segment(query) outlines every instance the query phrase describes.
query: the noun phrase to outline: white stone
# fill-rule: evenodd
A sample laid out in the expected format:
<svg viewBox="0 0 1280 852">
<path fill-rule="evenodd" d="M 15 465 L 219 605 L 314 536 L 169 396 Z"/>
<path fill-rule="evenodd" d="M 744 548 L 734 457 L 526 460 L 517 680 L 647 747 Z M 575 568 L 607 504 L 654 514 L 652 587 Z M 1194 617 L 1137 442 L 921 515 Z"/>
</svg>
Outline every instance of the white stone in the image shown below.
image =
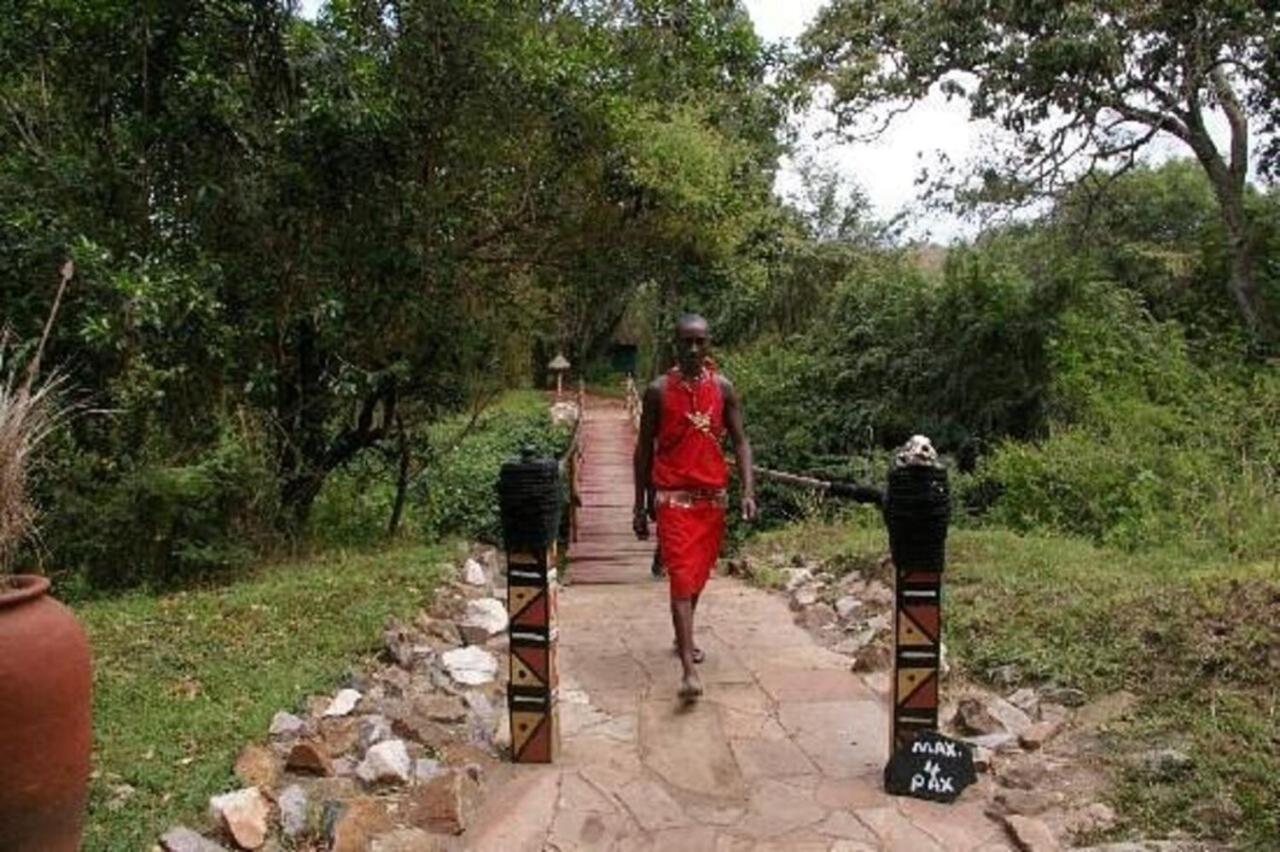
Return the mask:
<svg viewBox="0 0 1280 852">
<path fill-rule="evenodd" d="M 413 769 L 413 763 L 402 740 L 392 739 L 377 743 L 370 748 L 356 770 L 357 777 L 368 784 L 387 783 L 404 783 L 408 781 Z"/>
<path fill-rule="evenodd" d="M 297 735 L 303 730 L 305 723 L 300 717 L 285 711 L 279 711 L 273 716 L 268 733 L 273 737 L 287 737 Z"/>
<path fill-rule="evenodd" d="M 308 798 L 306 792 L 300 785 L 295 784 L 286 788 L 278 795 L 277 802 L 280 812 L 280 821 L 282 829 L 286 837 L 295 838 L 305 830 L 307 826 Z"/>
<path fill-rule="evenodd" d="M 498 667 L 498 661 L 493 655 L 481 648 L 473 646 L 450 650 L 441 656 L 441 660 L 453 681 L 465 685 L 483 685 L 494 680 Z"/>
<path fill-rule="evenodd" d="M 211 821 L 229 834 L 236 844 L 243 849 L 258 849 L 265 841 L 268 827 L 269 803 L 257 787 L 249 787 L 212 797 L 209 803 L 209 816 Z"/>
<path fill-rule="evenodd" d="M 803 586 L 795 590 L 792 594 L 791 605 L 793 609 L 803 609 L 815 605 L 818 601 L 818 594 L 817 589 L 811 586 Z"/>
<path fill-rule="evenodd" d="M 470 558 L 465 561 L 462 570 L 462 579 L 464 583 L 474 586 L 486 586 L 488 579 L 484 568 L 475 558 Z"/>
<path fill-rule="evenodd" d="M 347 715 L 353 711 L 362 697 L 359 691 L 350 688 L 340 690 L 323 713 L 324 717 L 335 717 Z"/>
<path fill-rule="evenodd" d="M 465 641 L 471 644 L 480 644 L 506 630 L 508 625 L 508 615 L 504 604 L 495 598 L 477 598 L 467 602 L 465 612 L 459 623 L 459 631 Z"/>
</svg>

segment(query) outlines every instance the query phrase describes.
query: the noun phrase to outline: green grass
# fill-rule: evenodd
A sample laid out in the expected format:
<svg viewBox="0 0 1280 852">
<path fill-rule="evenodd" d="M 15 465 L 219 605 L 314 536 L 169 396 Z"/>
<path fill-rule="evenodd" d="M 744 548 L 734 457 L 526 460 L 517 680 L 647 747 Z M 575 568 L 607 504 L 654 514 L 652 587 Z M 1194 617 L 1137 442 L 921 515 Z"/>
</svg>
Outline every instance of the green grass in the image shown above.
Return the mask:
<svg viewBox="0 0 1280 852">
<path fill-rule="evenodd" d="M 945 589 L 946 640 L 957 669 L 970 680 L 987 681 L 999 666 L 1016 665 L 1028 683 L 1053 683 L 1080 688 L 1093 697 L 1123 689 L 1140 696 L 1135 719 L 1104 734 L 1114 801 L 1124 822 L 1118 833 L 1160 837 L 1175 829 L 1245 848 L 1272 849 L 1280 831 L 1280 717 L 1280 563 L 1197 562 L 1178 552 L 1129 553 L 1100 548 L 1079 540 L 988 530 L 952 529 Z M 754 565 L 773 553 L 804 553 L 814 558 L 868 567 L 887 550 L 886 535 L 874 514 L 863 511 L 846 524 L 804 523 L 761 534 L 745 545 Z M 1170 745 L 1184 749 L 1195 761 L 1195 770 L 1176 781 L 1155 783 L 1128 768 L 1127 756 L 1141 750 Z"/>
<path fill-rule="evenodd" d="M 266 566 L 233 585 L 151 596 L 141 594 L 87 603 L 76 609 L 90 636 L 94 652 L 94 768 L 85 849 L 111 852 L 151 848 L 158 834 L 177 822 L 200 826 L 208 796 L 234 787 L 232 763 L 242 745 L 265 737 L 271 716 L 279 709 L 297 709 L 309 694 L 331 692 L 362 657 L 377 650 L 382 623 L 388 615 L 409 615 L 426 602 L 439 577 L 441 563 L 457 555 L 454 545 L 399 547 L 378 552 L 333 552 L 319 557 Z M 125 783 L 135 791 L 122 799 L 116 791 Z"/>
</svg>

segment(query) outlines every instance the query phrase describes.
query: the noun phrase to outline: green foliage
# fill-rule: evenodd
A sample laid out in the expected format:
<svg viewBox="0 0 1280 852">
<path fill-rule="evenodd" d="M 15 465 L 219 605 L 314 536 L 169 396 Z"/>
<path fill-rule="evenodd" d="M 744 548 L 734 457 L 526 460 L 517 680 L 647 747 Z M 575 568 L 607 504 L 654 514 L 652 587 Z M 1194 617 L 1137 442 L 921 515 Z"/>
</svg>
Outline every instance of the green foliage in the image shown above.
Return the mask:
<svg viewBox="0 0 1280 852">
<path fill-rule="evenodd" d="M 414 472 L 408 491 L 403 527 L 426 542 L 454 536 L 498 542 L 500 538 L 496 483 L 501 464 L 517 456 L 523 447 L 532 447 L 540 455 L 558 457 L 567 446 L 569 432 L 551 427 L 546 396 L 536 391 L 508 392 L 471 424 L 471 414 L 457 414 L 430 425 L 413 439 L 421 467 Z M 329 478 L 321 492 L 310 520 L 309 539 L 320 545 L 362 546 L 384 539 L 395 496 L 395 466 L 368 455 Z"/>
<path fill-rule="evenodd" d="M 1045 439 L 1034 444 L 1004 443 L 984 463 L 981 475 L 1000 483 L 1002 492 L 989 520 L 1023 530 L 1046 528 L 1129 549 L 1159 547 L 1173 542 L 1200 553 L 1230 554 L 1233 558 L 1258 559 L 1280 551 L 1280 484 L 1275 474 L 1280 456 L 1280 382 L 1272 372 L 1193 363 L 1178 323 L 1156 321 L 1140 309 L 1132 292 L 1094 284 L 1062 316 L 1049 346 L 1054 375 L 1049 404 L 1055 426 Z"/>
<path fill-rule="evenodd" d="M 137 586 L 160 588 L 231 576 L 275 542 L 274 522 L 277 509 L 274 471 L 261 434 L 242 423 L 224 426 L 213 446 L 180 464 L 141 460 L 131 465 L 74 453 L 65 454 L 57 467 L 45 472 L 52 484 L 44 489 L 52 503 L 46 504 L 48 521 L 43 530 L 44 539 L 57 542 L 58 563 L 53 566 L 65 590 L 72 595 Z"/>
</svg>

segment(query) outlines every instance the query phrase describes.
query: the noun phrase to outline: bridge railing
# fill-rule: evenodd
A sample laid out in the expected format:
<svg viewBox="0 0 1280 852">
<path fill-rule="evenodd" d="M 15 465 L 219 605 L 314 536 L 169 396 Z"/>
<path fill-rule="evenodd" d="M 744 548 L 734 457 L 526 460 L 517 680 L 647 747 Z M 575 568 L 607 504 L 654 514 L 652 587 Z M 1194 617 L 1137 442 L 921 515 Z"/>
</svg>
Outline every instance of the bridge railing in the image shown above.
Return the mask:
<svg viewBox="0 0 1280 852">
<path fill-rule="evenodd" d="M 585 383 L 580 378 L 576 396 L 577 414 L 568 446 L 559 458 L 559 473 L 561 482 L 566 484 L 567 495 L 568 541 L 572 543 L 578 541 L 578 510 L 582 502 L 580 492 L 580 476 L 584 452 L 583 441 L 584 430 L 583 425 L 586 416 L 585 401 Z"/>
</svg>

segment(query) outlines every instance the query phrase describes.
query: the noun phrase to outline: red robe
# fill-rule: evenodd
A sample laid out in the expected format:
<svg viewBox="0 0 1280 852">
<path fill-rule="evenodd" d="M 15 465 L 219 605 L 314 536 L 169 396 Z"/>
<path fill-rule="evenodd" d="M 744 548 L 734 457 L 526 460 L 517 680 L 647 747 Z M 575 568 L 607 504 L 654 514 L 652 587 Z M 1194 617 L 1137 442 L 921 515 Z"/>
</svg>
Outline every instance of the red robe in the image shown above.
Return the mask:
<svg viewBox="0 0 1280 852">
<path fill-rule="evenodd" d="M 725 488 L 728 482 L 728 470 L 721 447 L 724 431 L 722 390 L 713 370 L 708 366 L 694 382 L 686 382 L 676 367 L 666 375 L 650 483 L 657 489 L 657 534 L 660 557 L 668 572 L 672 599 L 687 599 L 701 592 L 718 557 L 725 530 Z"/>
</svg>

